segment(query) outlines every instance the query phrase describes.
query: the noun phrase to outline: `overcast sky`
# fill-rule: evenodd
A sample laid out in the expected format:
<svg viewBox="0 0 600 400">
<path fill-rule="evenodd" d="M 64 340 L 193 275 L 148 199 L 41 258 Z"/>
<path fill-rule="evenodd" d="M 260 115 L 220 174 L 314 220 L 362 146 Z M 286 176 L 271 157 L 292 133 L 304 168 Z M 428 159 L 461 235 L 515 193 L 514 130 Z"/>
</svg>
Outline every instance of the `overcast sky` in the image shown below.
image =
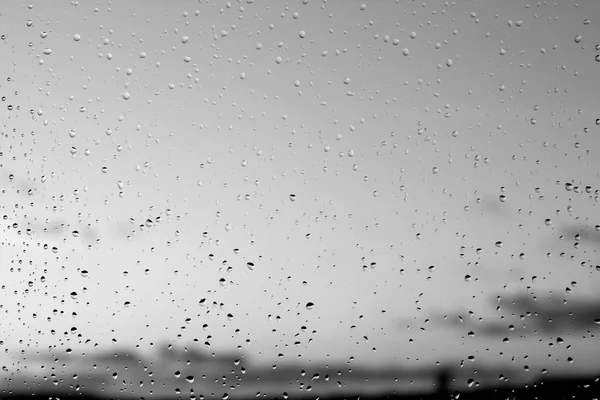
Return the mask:
<svg viewBox="0 0 600 400">
<path fill-rule="evenodd" d="M 210 342 L 212 350 L 239 347 L 258 362 L 349 360 L 364 363 L 400 362 L 427 365 L 447 357 L 459 361 L 471 355 L 485 362 L 542 368 L 588 369 L 599 358 L 597 340 L 584 331 L 561 334 L 568 344 L 548 346 L 556 337 L 530 334 L 524 339 L 466 335 L 466 331 L 424 322 L 433 315 L 472 311 L 482 317 L 496 317 L 494 297 L 533 293 L 544 303 L 551 292 L 568 300 L 598 297 L 598 259 L 590 232 L 575 246 L 576 229 L 595 230 L 597 211 L 600 80 L 598 2 L 419 2 L 293 1 L 245 1 L 152 1 L 7 3 L 2 9 L 1 92 L 3 207 L 2 251 L 1 336 L 9 349 L 59 347 L 85 349 L 137 345 L 143 350 L 162 339 L 173 343 Z"/>
</svg>

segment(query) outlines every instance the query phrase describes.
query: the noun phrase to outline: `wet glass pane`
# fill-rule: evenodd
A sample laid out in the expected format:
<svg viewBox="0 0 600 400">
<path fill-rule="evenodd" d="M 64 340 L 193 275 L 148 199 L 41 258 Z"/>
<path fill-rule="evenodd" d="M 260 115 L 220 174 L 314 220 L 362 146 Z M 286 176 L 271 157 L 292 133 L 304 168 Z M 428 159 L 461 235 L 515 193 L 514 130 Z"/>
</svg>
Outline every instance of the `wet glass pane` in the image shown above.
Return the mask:
<svg viewBox="0 0 600 400">
<path fill-rule="evenodd" d="M 0 8 L 0 366 L 0 398 L 67 396 L 138 399 L 360 398 L 600 398 L 600 282 L 598 193 L 600 181 L 600 3 L 595 0 L 543 2 L 500 1 L 456 2 L 295 0 L 291 1 L 79 1 L 4 2 Z"/>
</svg>

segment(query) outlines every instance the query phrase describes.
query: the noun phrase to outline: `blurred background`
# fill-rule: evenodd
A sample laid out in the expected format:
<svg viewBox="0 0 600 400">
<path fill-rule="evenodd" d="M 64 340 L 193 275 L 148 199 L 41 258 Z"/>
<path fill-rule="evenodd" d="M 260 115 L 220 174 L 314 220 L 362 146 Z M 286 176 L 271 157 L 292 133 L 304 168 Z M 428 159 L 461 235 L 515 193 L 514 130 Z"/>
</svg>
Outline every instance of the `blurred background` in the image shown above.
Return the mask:
<svg viewBox="0 0 600 400">
<path fill-rule="evenodd" d="M 470 367 L 453 385 L 462 388 L 485 382 L 471 371 L 491 369 L 494 383 L 514 372 L 513 385 L 552 375 L 575 375 L 600 371 L 598 337 L 600 322 L 599 263 L 600 221 L 597 217 L 599 175 L 600 95 L 600 3 L 593 1 L 532 2 L 296 1 L 7 1 L 0 11 L 0 123 L 0 203 L 2 218 L 0 257 L 0 344 L 4 386 L 13 388 L 20 373 L 26 386 L 46 375 L 49 386 L 73 386 L 73 371 L 103 370 L 96 387 L 121 384 L 109 367 L 136 364 L 124 374 L 132 381 L 183 381 L 192 349 L 200 354 L 197 364 L 212 363 L 215 377 L 235 369 L 248 389 L 267 374 L 287 388 L 300 365 L 320 371 L 330 365 L 353 369 L 356 382 L 375 375 L 400 391 L 418 387 L 412 376 Z M 141 360 L 166 370 L 150 379 Z M 323 383 L 327 371 L 308 374 L 314 380 Z M 173 386 L 163 386 L 165 395 L 176 395 Z M 212 393 L 224 394 L 219 382 Z M 185 390 L 200 384 L 192 378 Z"/>
</svg>

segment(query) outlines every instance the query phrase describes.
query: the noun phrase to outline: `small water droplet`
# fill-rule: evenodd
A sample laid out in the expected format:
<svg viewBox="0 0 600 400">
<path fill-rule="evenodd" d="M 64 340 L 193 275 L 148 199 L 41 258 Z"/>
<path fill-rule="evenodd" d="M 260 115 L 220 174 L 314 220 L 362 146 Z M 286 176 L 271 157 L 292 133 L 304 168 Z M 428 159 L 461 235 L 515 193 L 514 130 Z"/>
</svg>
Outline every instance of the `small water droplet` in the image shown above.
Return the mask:
<svg viewBox="0 0 600 400">
<path fill-rule="evenodd" d="M 310 302 L 309 301 L 306 305 L 306 307 L 308 310 L 312 310 L 314 307 L 314 303 Z"/>
<path fill-rule="evenodd" d="M 123 93 L 122 96 L 124 100 L 128 100 L 130 97 L 130 93 L 126 91 L 126 92 Z"/>
<path fill-rule="evenodd" d="M 73 40 L 75 41 L 79 41 L 81 40 L 81 36 L 78 34 L 74 34 L 73 36 Z"/>
<path fill-rule="evenodd" d="M 306 36 L 306 32 L 303 30 L 301 30 L 298 35 L 301 38 L 305 38 Z"/>
<path fill-rule="evenodd" d="M 183 36 L 181 37 L 181 41 L 184 45 L 185 44 L 189 41 L 189 37 L 187 36 Z"/>
</svg>

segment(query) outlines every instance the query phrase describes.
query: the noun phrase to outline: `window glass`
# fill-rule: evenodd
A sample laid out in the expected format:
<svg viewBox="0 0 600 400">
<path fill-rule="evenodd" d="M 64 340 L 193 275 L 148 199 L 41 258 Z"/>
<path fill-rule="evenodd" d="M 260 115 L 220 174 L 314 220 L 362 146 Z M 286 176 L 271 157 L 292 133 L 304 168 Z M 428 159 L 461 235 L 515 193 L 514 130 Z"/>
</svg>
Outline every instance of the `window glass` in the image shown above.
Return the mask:
<svg viewBox="0 0 600 400">
<path fill-rule="evenodd" d="M 600 1 L 504 1 L 456 2 L 295 0 L 167 1 L 7 1 L 0 10 L 0 216 L 0 388 L 2 395 L 82 395 L 127 398 L 281 398 L 431 394 L 553 394 L 558 386 L 572 397 L 598 393 L 600 294 L 598 191 L 600 138 Z"/>
</svg>

